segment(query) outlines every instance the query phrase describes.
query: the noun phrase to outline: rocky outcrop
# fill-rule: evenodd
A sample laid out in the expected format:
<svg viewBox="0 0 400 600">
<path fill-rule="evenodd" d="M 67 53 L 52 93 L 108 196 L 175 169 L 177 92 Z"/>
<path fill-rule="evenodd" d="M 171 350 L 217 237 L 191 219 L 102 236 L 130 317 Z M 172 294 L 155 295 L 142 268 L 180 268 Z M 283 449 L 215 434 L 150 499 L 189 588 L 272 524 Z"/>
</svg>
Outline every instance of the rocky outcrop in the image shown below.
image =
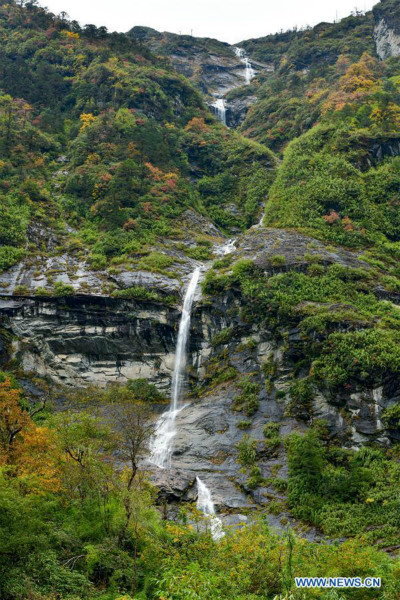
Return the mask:
<svg viewBox="0 0 400 600">
<path fill-rule="evenodd" d="M 238 96 L 228 100 L 226 104 L 227 111 L 226 114 L 226 119 L 228 127 L 237 128 L 245 120 L 247 113 L 251 106 L 257 102 L 257 97 L 251 93 L 250 95 Z"/>
<path fill-rule="evenodd" d="M 397 2 L 390 0 L 385 0 L 374 7 L 373 11 L 375 20 L 374 37 L 378 56 L 382 60 L 400 55 L 400 8 Z"/>
<path fill-rule="evenodd" d="M 235 47 L 223 42 L 208 38 L 199 38 L 189 35 L 181 35 L 165 32 L 161 33 L 147 27 L 134 27 L 129 33 L 133 38 L 148 46 L 155 54 L 166 56 L 176 70 L 189 79 L 208 97 L 207 102 L 211 110 L 215 112 L 212 105 L 216 98 L 223 98 L 232 91 L 245 86 L 246 82 L 245 67 L 243 61 L 235 52 Z M 246 93 L 245 89 L 241 96 L 226 100 L 226 124 L 230 127 L 237 127 L 244 119 L 249 108 L 256 100 L 253 92 Z M 262 72 L 269 72 L 274 70 L 274 66 L 256 61 L 252 61 L 251 65 L 255 76 Z"/>
<path fill-rule="evenodd" d="M 104 386 L 111 382 L 143 377 L 155 383 L 162 389 L 168 389 L 173 367 L 176 338 L 176 325 L 179 315 L 177 310 L 159 304 L 143 303 L 131 300 L 121 300 L 103 297 L 73 296 L 61 298 L 3 298 L 0 302 L 1 328 L 11 333 L 15 340 L 9 350 L 9 355 L 18 359 L 23 370 L 51 378 L 57 384 L 79 387 L 89 384 Z"/>
<path fill-rule="evenodd" d="M 245 83 L 243 65 L 239 58 L 235 55 L 234 50 L 229 44 L 208 38 L 199 38 L 189 35 L 179 35 L 167 32 L 161 33 L 147 27 L 134 27 L 128 34 L 146 45 L 156 54 L 166 56 L 176 70 L 197 85 L 203 92 L 212 96 L 221 96 L 233 89 Z"/>
</svg>

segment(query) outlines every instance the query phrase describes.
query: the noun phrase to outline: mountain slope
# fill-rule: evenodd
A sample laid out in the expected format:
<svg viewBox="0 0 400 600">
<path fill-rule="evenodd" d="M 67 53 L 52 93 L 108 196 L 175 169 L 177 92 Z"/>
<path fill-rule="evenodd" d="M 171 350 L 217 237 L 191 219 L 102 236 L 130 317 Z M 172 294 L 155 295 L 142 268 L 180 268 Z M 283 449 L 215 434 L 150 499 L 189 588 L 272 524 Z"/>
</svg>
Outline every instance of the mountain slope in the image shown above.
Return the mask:
<svg viewBox="0 0 400 600">
<path fill-rule="evenodd" d="M 126 36 L 52 15 L 32 2 L 0 2 L 1 73 L 0 126 L 0 597 L 5 600 L 118 600 L 130 598 L 200 600 L 300 598 L 295 575 L 382 577 L 384 587 L 368 590 L 370 599 L 397 600 L 400 594 L 397 556 L 399 547 L 400 333 L 399 209 L 400 195 L 400 58 L 397 54 L 398 2 L 386 0 L 365 16 L 358 13 L 338 22 L 241 43 L 260 68 L 257 76 L 245 87 L 232 47 L 214 40 L 172 35 L 137 26 Z M 202 275 L 191 312 L 185 381 L 174 423 L 171 469 L 159 469 L 147 461 L 160 414 L 166 410 L 177 352 L 183 301 L 189 280 L 199 267 Z M 212 94 L 228 91 L 225 101 L 253 105 L 238 133 L 218 122 L 207 107 Z M 209 534 L 210 521 L 197 506 L 199 479 L 207 487 L 227 535 L 216 543 Z M 366 599 L 362 589 L 301 592 L 301 598 Z"/>
</svg>

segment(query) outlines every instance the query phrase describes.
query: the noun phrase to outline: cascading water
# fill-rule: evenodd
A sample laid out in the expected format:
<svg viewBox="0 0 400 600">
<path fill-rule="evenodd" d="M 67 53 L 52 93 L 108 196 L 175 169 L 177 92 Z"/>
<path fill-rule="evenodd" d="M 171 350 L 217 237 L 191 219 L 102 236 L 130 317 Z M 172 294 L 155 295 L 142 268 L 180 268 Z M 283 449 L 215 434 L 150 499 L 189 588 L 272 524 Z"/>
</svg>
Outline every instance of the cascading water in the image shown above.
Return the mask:
<svg viewBox="0 0 400 600">
<path fill-rule="evenodd" d="M 200 275 L 200 268 L 196 268 L 192 275 L 185 295 L 179 328 L 171 390 L 171 401 L 169 410 L 161 416 L 158 422 L 156 434 L 151 444 L 150 451 L 150 462 L 163 469 L 171 468 L 171 461 L 173 445 L 173 439 L 176 433 L 176 416 L 186 406 L 180 406 L 180 403 L 185 376 L 185 370 L 187 358 L 186 352 L 190 329 L 191 312 L 194 298 Z M 222 522 L 216 515 L 211 493 L 205 484 L 197 477 L 198 496 L 197 505 L 198 509 L 202 511 L 209 522 L 213 539 L 219 541 L 225 534 L 222 528 Z M 228 244 L 221 249 L 224 254 L 230 253 L 235 249 L 234 240 L 229 240 Z"/>
<path fill-rule="evenodd" d="M 226 119 L 226 109 L 225 102 L 223 98 L 218 98 L 212 105 L 215 110 L 218 119 L 225 125 L 227 124 Z"/>
<path fill-rule="evenodd" d="M 211 492 L 200 478 L 196 477 L 198 491 L 197 508 L 206 516 L 210 523 L 211 533 L 214 540 L 220 540 L 225 534 L 222 528 L 222 521 L 216 516 L 214 504 L 212 500 Z"/>
<path fill-rule="evenodd" d="M 245 66 L 245 78 L 246 84 L 250 84 L 251 80 L 255 77 L 255 72 L 248 57 L 247 57 L 244 49 L 243 48 L 235 47 L 234 50 L 236 55 L 241 61 Z"/>
<path fill-rule="evenodd" d="M 176 416 L 184 407 L 179 405 L 185 376 L 186 358 L 186 351 L 190 328 L 191 311 L 196 290 L 199 281 L 200 273 L 200 268 L 196 268 L 192 275 L 185 295 L 179 328 L 171 390 L 171 399 L 170 408 L 158 421 L 156 434 L 151 444 L 150 451 L 150 462 L 161 468 L 170 468 L 171 464 L 172 446 L 173 439 L 176 433 L 175 422 Z"/>
</svg>

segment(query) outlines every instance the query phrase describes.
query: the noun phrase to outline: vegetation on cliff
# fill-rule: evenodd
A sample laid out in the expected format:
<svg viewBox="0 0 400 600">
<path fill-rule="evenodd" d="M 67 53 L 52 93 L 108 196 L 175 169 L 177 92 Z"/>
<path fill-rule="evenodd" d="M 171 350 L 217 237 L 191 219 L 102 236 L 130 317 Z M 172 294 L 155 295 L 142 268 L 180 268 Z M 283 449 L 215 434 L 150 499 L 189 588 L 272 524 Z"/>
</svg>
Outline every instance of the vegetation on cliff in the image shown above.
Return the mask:
<svg viewBox="0 0 400 600">
<path fill-rule="evenodd" d="M 295 590 L 293 576 L 382 576 L 383 590 L 368 590 L 368 598 L 396 600 L 400 594 L 398 560 L 389 555 L 399 549 L 399 409 L 397 392 L 400 375 L 399 257 L 400 253 L 400 57 L 379 62 L 375 56 L 372 15 L 357 13 L 340 22 L 244 42 L 246 50 L 260 61 L 274 64 L 275 73 L 265 73 L 248 88 L 259 97 L 238 133 L 227 129 L 210 114 L 199 91 L 142 41 L 155 34 L 143 29 L 141 37 L 107 32 L 104 27 L 84 26 L 40 8 L 36 1 L 0 1 L 0 272 L 9 269 L 27 255 L 46 257 L 77 251 L 94 271 L 128 262 L 135 268 L 169 278 L 181 258 L 164 253 L 166 241 L 182 241 L 182 221 L 189 210 L 201 220 L 193 225 L 196 245 L 185 249 L 187 258 L 202 261 L 212 259 L 211 242 L 202 230 L 205 222 L 218 233 L 240 233 L 255 223 L 266 201 L 265 236 L 274 228 L 306 234 L 310 252 L 288 263 L 288 251 L 277 242 L 274 254 L 260 261 L 221 257 L 207 275 L 203 288 L 209 302 L 228 295 L 231 324 L 213 335 L 203 392 L 234 381 L 238 391 L 231 408 L 244 416 L 237 429 L 245 431 L 236 449 L 249 491 L 262 485 L 258 445 L 249 431 L 260 406 L 261 384 L 249 375 L 239 378 L 227 348 L 235 342 L 236 323 L 270 333 L 286 362 L 288 390 L 276 388 L 276 367 L 273 358 L 261 368 L 270 397 L 288 397 L 287 414 L 310 431 L 283 438 L 275 421 L 263 425 L 262 453 L 271 457 L 285 444 L 289 477 L 277 483 L 293 516 L 337 541 L 308 542 L 288 532 L 279 536 L 269 530 L 261 510 L 253 524 L 232 531 L 216 544 L 193 506 L 182 506 L 175 522 L 164 519 L 161 502 L 139 463 L 155 430 L 151 404 L 164 404 L 164 395 L 142 378 L 104 391 L 89 388 L 71 396 L 37 381 L 44 402 L 30 403 L 11 372 L 0 373 L 0 597 L 5 600 L 256 599 L 366 599 L 365 591 Z M 346 401 L 364 390 L 373 391 L 391 390 L 393 401 L 382 414 L 384 437 L 357 451 L 350 449 L 352 412 Z M 333 438 L 325 423 L 314 420 L 312 400 L 323 393 L 349 426 L 342 440 Z M 135 285 L 107 291 L 118 300 L 173 304 L 177 297 Z M 174 36 L 164 50 L 190 48 L 191 40 Z M 51 292 L 58 296 L 74 295 L 74 287 L 59 281 Z M 226 50 L 225 45 L 206 39 L 200 51 Z M 314 252 L 316 240 L 322 241 L 325 254 L 337 255 L 337 263 Z M 381 4 L 393 16 L 397 3 L 387 0 Z M 20 378 L 19 366 L 10 361 L 7 368 Z M 246 341 L 248 351 L 258 345 L 252 338 Z M 21 286 L 13 294 L 29 293 Z M 54 409 L 61 400 L 65 411 Z"/>
</svg>

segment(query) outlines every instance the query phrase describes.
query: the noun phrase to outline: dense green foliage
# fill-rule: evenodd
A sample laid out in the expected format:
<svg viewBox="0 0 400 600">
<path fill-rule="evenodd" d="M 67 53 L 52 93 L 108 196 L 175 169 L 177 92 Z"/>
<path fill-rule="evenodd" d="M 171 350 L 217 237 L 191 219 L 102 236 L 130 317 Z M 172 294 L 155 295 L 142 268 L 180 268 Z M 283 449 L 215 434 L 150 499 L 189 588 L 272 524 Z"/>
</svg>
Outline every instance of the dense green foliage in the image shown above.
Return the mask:
<svg viewBox="0 0 400 600">
<path fill-rule="evenodd" d="M 315 576 L 359 576 L 381 576 L 385 588 L 369 592 L 367 597 L 396 600 L 399 590 L 398 565 L 384 554 L 360 541 L 348 541 L 339 545 L 309 543 L 291 534 L 279 536 L 270 531 L 262 517 L 249 526 L 230 532 L 217 544 L 205 530 L 202 517 L 190 507 L 181 510 L 179 522 L 164 521 L 154 502 L 154 491 L 131 460 L 122 471 L 110 458 L 116 450 L 122 458 L 130 456 L 143 435 L 132 434 L 131 423 L 145 431 L 148 416 L 137 396 L 144 390 L 147 402 L 154 399 L 150 386 L 142 380 L 132 381 L 125 388 L 113 387 L 105 392 L 91 389 L 72 398 L 75 404 L 83 401 L 87 408 L 43 417 L 38 412 L 34 422 L 22 407 L 19 388 L 4 373 L 0 385 L 0 405 L 13 420 L 0 418 L 0 550 L 0 593 L 3 600 L 46 600 L 56 598 L 62 600 L 114 600 L 121 598 L 224 600 L 232 599 L 253 600 L 257 598 L 272 600 L 276 595 L 293 593 L 293 598 L 330 600 L 332 596 L 322 591 L 298 594 L 294 587 L 294 575 Z M 289 498 L 300 517 L 312 520 L 326 519 L 326 528 L 336 534 L 342 526 L 340 511 L 369 507 L 379 524 L 382 520 L 378 507 L 383 505 L 391 514 L 390 522 L 399 517 L 388 488 L 398 476 L 381 452 L 366 451 L 356 455 L 332 448 L 328 454 L 312 434 L 303 438 L 295 435 L 288 443 L 290 473 Z M 239 460 L 250 475 L 249 484 L 257 484 L 257 443 L 245 437 L 239 446 Z M 94 408 L 101 398 L 113 413 L 113 423 L 97 414 Z M 360 590 L 344 591 L 340 598 L 365 599 Z M 276 427 L 272 425 L 265 431 L 266 442 L 275 443 Z M 324 513 L 328 497 L 335 500 L 335 509 L 328 519 Z M 7 436 L 11 422 L 21 429 L 11 442 Z M 364 523 L 369 519 L 360 509 L 357 517 Z M 372 468 L 377 481 L 372 482 L 367 466 Z M 357 503 L 349 503 L 357 495 Z M 386 525 L 385 535 L 392 526 Z"/>
<path fill-rule="evenodd" d="M 90 25 L 82 29 L 78 24 L 39 8 L 36 3 L 2 2 L 0 6 L 0 27 L 2 79 L 0 91 L 0 152 L 1 187 L 0 268 L 5 270 L 23 256 L 24 250 L 33 250 L 37 235 L 27 237 L 27 232 L 46 226 L 64 234 L 64 245 L 76 246 L 80 252 L 90 252 L 92 266 L 103 269 L 113 256 L 131 256 L 161 238 L 180 238 L 179 219 L 188 208 L 210 216 L 222 229 L 244 228 L 253 223 L 271 182 L 275 159 L 269 150 L 223 128 L 208 111 L 201 96 L 184 77 L 176 74 L 164 59 L 154 57 L 147 48 L 130 37 Z M 66 224 L 76 229 L 67 241 Z"/>
<path fill-rule="evenodd" d="M 275 149 L 280 149 L 290 140 L 294 139 L 314 125 L 320 117 L 327 97 L 333 84 L 342 76 L 348 66 L 360 59 L 364 51 L 374 55 L 374 46 L 372 37 L 373 21 L 371 12 L 366 15 L 357 13 L 336 23 L 322 23 L 313 28 L 289 31 L 241 43 L 255 60 L 274 65 L 274 73 L 264 75 L 252 85 L 258 97 L 258 101 L 249 112 L 242 128 L 246 135 L 256 139 Z"/>
<path fill-rule="evenodd" d="M 398 541 L 399 523 L 399 463 L 395 460 L 390 460 L 390 452 L 387 456 L 381 449 L 364 448 L 356 453 L 333 446 L 324 447 L 316 433 L 312 431 L 304 436 L 295 434 L 288 438 L 287 443 L 289 467 L 288 502 L 295 516 L 319 526 L 330 536 L 362 535 L 364 540 L 370 543 L 385 546 L 396 545 Z"/>
<path fill-rule="evenodd" d="M 214 295 L 225 291 L 231 287 L 240 289 L 245 303 L 241 317 L 248 321 L 263 324 L 273 329 L 276 339 L 283 340 L 289 327 L 298 326 L 302 334 L 301 345 L 301 367 L 312 381 L 319 385 L 339 386 L 343 384 L 357 385 L 357 381 L 372 382 L 378 377 L 400 374 L 400 347 L 399 342 L 400 312 L 397 306 L 378 299 L 371 290 L 371 285 L 380 274 L 373 270 L 346 268 L 336 264 L 326 267 L 311 263 L 308 274 L 292 270 L 266 277 L 250 263 L 243 261 L 236 264 L 231 274 L 220 274 L 211 270 L 207 275 L 204 286 L 205 293 Z M 316 274 L 315 266 L 321 267 Z M 299 396 L 306 398 L 307 394 L 303 393 Z"/>
</svg>

